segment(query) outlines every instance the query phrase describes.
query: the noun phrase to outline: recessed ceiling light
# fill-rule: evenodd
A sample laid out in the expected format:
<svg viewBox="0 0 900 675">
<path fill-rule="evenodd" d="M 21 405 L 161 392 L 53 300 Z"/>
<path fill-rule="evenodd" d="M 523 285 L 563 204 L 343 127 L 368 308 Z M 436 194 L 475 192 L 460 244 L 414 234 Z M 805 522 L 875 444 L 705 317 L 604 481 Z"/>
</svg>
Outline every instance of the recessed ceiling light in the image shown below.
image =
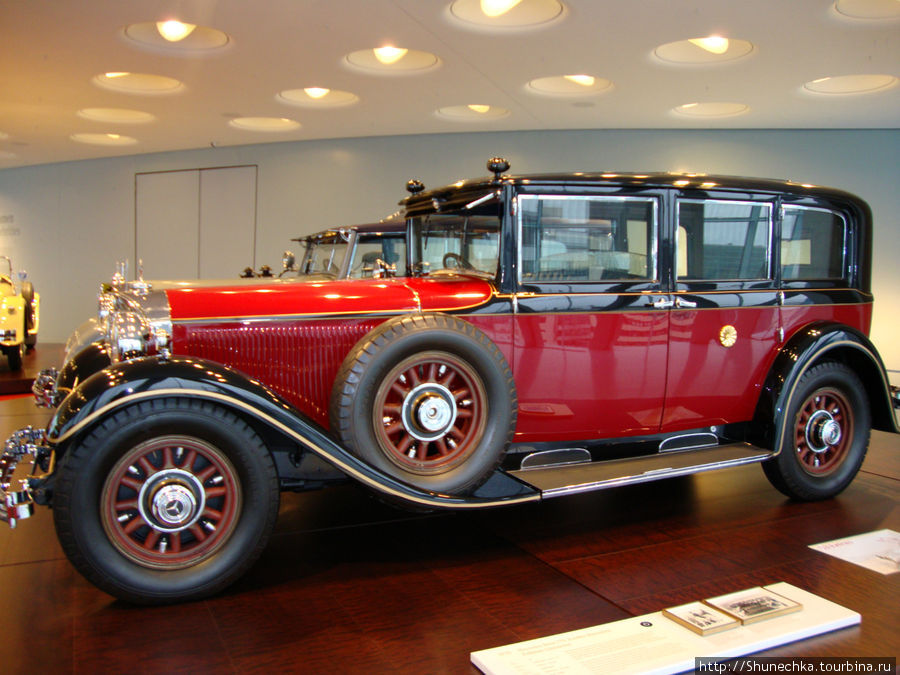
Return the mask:
<svg viewBox="0 0 900 675">
<path fill-rule="evenodd" d="M 449 7 L 449 16 L 472 27 L 483 29 L 506 29 L 529 28 L 545 25 L 562 17 L 564 13 L 564 7 L 559 0 L 455 0 Z"/>
<path fill-rule="evenodd" d="M 173 19 L 162 21 L 156 22 L 156 28 L 160 35 L 169 42 L 177 42 L 184 39 L 193 32 L 196 27 L 195 24 L 186 23 Z"/>
<path fill-rule="evenodd" d="M 137 110 L 114 108 L 85 108 L 80 110 L 76 114 L 81 118 L 99 122 L 132 124 L 152 122 L 156 117 L 149 113 Z"/>
<path fill-rule="evenodd" d="M 737 39 L 728 39 L 718 36 L 694 38 L 667 43 L 659 46 L 653 52 L 656 57 L 665 62 L 679 64 L 709 64 L 734 60 L 750 54 L 754 49 L 754 45 L 749 41 Z"/>
<path fill-rule="evenodd" d="M 124 30 L 124 36 L 129 40 L 142 46 L 169 53 L 176 52 L 187 54 L 192 53 L 200 53 L 220 49 L 229 45 L 231 41 L 230 37 L 222 31 L 205 26 L 195 25 L 189 30 L 192 25 L 172 20 L 161 22 L 145 22 L 128 25 Z"/>
<path fill-rule="evenodd" d="M 260 132 L 282 132 L 294 130 L 300 128 L 300 123 L 294 120 L 287 118 L 263 117 L 239 117 L 230 120 L 228 124 L 237 129 Z"/>
<path fill-rule="evenodd" d="M 899 81 L 896 77 L 884 74 L 866 74 L 864 75 L 850 75 L 822 78 L 808 82 L 803 85 L 806 90 L 821 94 L 848 95 L 872 93 L 890 88 Z"/>
<path fill-rule="evenodd" d="M 388 45 L 383 47 L 375 48 L 372 50 L 376 59 L 381 63 L 385 65 L 391 65 L 397 62 L 405 56 L 409 50 L 405 48 L 400 48 Z"/>
<path fill-rule="evenodd" d="M 709 36 L 711 37 L 698 38 L 694 38 L 687 40 L 691 43 L 711 53 L 718 55 L 726 53 L 729 48 L 729 39 L 719 36 Z"/>
<path fill-rule="evenodd" d="M 480 6 L 482 13 L 489 17 L 497 17 L 507 13 L 521 2 L 521 0 L 480 0 Z"/>
<path fill-rule="evenodd" d="M 391 46 L 379 47 L 381 48 L 358 50 L 345 55 L 346 62 L 353 67 L 367 72 L 391 75 L 396 74 L 412 74 L 431 69 L 439 65 L 440 61 L 436 55 L 428 52 Z"/>
<path fill-rule="evenodd" d="M 470 104 L 463 105 L 443 107 L 434 112 L 441 117 L 458 121 L 478 121 L 490 119 L 496 119 L 508 116 L 511 112 L 505 108 L 483 104 Z"/>
<path fill-rule="evenodd" d="M 133 137 L 112 133 L 77 133 L 70 136 L 71 140 L 81 143 L 94 145 L 113 146 L 122 146 L 133 145 L 139 142 Z"/>
<path fill-rule="evenodd" d="M 874 20 L 881 19 L 890 19 L 900 17 L 900 2 L 897 0 L 836 0 L 834 7 L 837 13 L 843 16 L 858 19 Z"/>
<path fill-rule="evenodd" d="M 692 117 L 704 118 L 727 117 L 743 114 L 749 111 L 749 106 L 741 103 L 725 102 L 709 102 L 699 103 L 695 102 L 677 106 L 674 110 L 677 114 Z"/>
<path fill-rule="evenodd" d="M 528 89 L 543 95 L 562 97 L 575 97 L 599 94 L 611 88 L 613 83 L 607 79 L 581 74 L 567 75 L 538 78 L 530 81 L 527 85 Z"/>
<path fill-rule="evenodd" d="M 339 107 L 353 104 L 359 101 L 359 97 L 350 92 L 317 87 L 310 87 L 301 89 L 282 90 L 276 97 L 280 102 L 296 106 L 316 108 L 327 107 Z"/>
<path fill-rule="evenodd" d="M 153 95 L 158 94 L 172 94 L 184 89 L 183 83 L 176 79 L 158 75 L 124 72 L 119 71 L 99 74 L 92 79 L 94 83 L 103 88 L 125 93 Z"/>
<path fill-rule="evenodd" d="M 564 78 L 568 80 L 584 87 L 590 87 L 594 85 L 596 80 L 593 76 L 587 75 L 565 75 Z"/>
</svg>

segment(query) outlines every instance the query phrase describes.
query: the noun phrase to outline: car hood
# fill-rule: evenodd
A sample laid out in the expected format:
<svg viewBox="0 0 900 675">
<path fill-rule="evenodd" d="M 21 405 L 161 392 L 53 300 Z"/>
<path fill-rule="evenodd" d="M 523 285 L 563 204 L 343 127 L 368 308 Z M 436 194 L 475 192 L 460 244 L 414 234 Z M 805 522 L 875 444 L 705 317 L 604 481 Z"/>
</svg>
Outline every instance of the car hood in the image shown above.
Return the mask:
<svg viewBox="0 0 900 675">
<path fill-rule="evenodd" d="M 493 285 L 486 280 L 461 275 L 430 278 L 407 278 L 319 281 L 308 281 L 292 279 L 250 284 L 231 282 L 225 285 L 195 285 L 160 289 L 166 292 L 172 322 L 303 317 L 308 316 L 351 315 L 382 313 L 402 313 L 420 311 L 454 311 L 475 307 L 488 301 L 493 293 Z"/>
</svg>

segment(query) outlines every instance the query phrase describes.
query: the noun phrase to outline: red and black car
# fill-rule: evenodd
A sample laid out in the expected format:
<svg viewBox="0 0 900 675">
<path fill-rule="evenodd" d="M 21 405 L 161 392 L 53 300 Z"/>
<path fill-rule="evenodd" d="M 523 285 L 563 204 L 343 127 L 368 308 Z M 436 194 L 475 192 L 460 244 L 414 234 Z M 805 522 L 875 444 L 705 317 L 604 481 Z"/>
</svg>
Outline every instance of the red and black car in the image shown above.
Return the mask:
<svg viewBox="0 0 900 675">
<path fill-rule="evenodd" d="M 865 202 L 845 192 L 782 181 L 664 174 L 505 175 L 507 162 L 491 160 L 492 176 L 426 191 L 412 180 L 401 210 L 407 226 L 409 276 L 368 279 L 278 279 L 250 286 L 179 286 L 160 289 L 119 276 L 100 294 L 99 336 L 73 345 L 60 372 L 45 373 L 34 383 L 37 399 L 58 408 L 45 429 L 22 429 L 9 439 L 2 461 L 3 519 L 12 524 L 30 514 L 35 503 L 52 507 L 59 540 L 72 563 L 95 585 L 126 600 L 155 603 L 197 598 L 216 592 L 244 573 L 265 546 L 277 514 L 280 490 L 316 490 L 341 481 L 356 480 L 396 504 L 429 509 L 486 508 L 757 462 L 777 489 L 798 500 L 835 496 L 850 483 L 864 460 L 871 428 L 897 432 L 891 391 L 882 362 L 868 338 L 871 316 L 871 213 Z M 34 457 L 32 476 L 12 490 L 11 472 L 25 454 Z"/>
</svg>

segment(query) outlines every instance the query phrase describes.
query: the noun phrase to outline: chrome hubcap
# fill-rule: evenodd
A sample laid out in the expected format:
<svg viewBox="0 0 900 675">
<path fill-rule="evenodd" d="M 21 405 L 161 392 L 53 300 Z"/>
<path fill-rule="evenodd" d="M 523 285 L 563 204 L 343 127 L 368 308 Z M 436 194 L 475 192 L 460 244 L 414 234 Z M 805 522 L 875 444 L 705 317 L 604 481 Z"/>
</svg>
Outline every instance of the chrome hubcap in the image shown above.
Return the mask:
<svg viewBox="0 0 900 675">
<path fill-rule="evenodd" d="M 456 402 L 451 392 L 445 387 L 436 383 L 424 383 L 413 389 L 404 398 L 401 415 L 405 429 L 410 436 L 422 441 L 429 441 L 437 439 L 445 435 L 453 426 L 457 417 L 457 411 Z"/>
<path fill-rule="evenodd" d="M 806 425 L 806 442 L 813 453 L 820 454 L 839 444 L 842 438 L 842 430 L 840 425 L 828 411 L 820 410 L 812 415 Z"/>
<path fill-rule="evenodd" d="M 201 483 L 193 474 L 177 469 L 168 469 L 160 472 L 144 484 L 138 497 L 138 508 L 145 521 L 155 529 L 162 532 L 176 532 L 191 526 L 197 521 L 205 506 L 205 492 Z"/>
</svg>

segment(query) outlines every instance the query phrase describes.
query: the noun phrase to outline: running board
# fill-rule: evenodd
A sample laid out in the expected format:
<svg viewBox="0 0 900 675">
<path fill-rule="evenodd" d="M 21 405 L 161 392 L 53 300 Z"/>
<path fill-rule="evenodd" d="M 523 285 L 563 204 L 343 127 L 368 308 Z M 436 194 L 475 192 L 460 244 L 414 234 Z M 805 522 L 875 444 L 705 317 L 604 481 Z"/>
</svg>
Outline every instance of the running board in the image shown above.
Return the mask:
<svg viewBox="0 0 900 675">
<path fill-rule="evenodd" d="M 509 471 L 508 474 L 540 491 L 543 498 L 559 496 L 608 488 L 760 462 L 772 456 L 773 452 L 745 443 L 735 443 L 708 448 L 618 460 L 600 461 L 587 464 L 565 465 L 549 468 L 538 468 Z"/>
</svg>

